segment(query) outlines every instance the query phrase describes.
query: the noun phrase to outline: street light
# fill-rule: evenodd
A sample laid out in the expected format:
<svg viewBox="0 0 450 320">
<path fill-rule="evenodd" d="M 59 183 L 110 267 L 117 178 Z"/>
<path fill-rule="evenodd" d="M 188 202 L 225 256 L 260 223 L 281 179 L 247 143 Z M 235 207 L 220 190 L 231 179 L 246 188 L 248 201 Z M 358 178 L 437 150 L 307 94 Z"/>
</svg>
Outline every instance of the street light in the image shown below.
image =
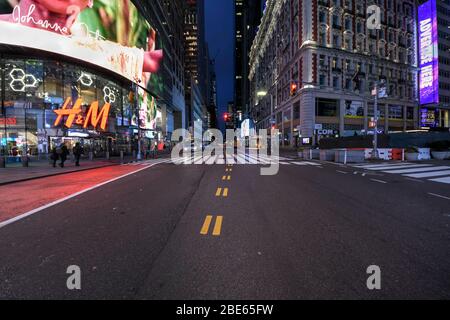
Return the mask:
<svg viewBox="0 0 450 320">
<path fill-rule="evenodd" d="M 267 95 L 267 91 L 258 91 L 257 94 L 258 97 L 263 97 Z"/>
</svg>

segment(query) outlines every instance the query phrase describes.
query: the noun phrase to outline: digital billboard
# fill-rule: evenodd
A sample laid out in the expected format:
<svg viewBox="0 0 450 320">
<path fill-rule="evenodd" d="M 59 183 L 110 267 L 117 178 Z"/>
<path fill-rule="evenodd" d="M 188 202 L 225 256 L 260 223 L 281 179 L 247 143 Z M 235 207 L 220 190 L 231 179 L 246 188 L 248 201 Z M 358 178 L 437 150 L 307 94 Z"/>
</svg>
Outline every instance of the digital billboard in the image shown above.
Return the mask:
<svg viewBox="0 0 450 320">
<path fill-rule="evenodd" d="M 420 95 L 420 105 L 428 104 L 439 103 L 439 85 L 438 78 L 439 74 L 438 65 L 438 35 L 436 9 L 436 0 L 430 0 L 419 6 L 418 12 L 419 34 L 419 56 L 420 76 L 419 81 Z"/>
<path fill-rule="evenodd" d="M 157 42 L 155 31 L 129 0 L 0 0 L 0 43 L 42 50 L 76 58 L 112 71 L 140 84 L 147 88 L 159 80 L 153 75 L 158 71 L 163 55 L 161 44 Z"/>
<path fill-rule="evenodd" d="M 156 100 L 154 97 L 148 94 L 144 94 L 144 92 L 139 92 L 139 103 L 140 107 L 139 112 L 139 128 L 146 130 L 157 130 L 157 124 L 156 126 L 158 111 Z"/>
</svg>

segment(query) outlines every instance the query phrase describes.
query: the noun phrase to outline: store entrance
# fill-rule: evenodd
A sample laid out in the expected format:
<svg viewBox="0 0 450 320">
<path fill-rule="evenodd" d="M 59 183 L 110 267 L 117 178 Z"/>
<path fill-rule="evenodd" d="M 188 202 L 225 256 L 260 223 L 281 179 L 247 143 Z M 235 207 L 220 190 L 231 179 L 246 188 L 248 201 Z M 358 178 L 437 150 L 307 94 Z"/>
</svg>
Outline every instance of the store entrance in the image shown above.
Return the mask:
<svg viewBox="0 0 450 320">
<path fill-rule="evenodd" d="M 90 158 L 88 157 L 97 158 L 106 158 L 108 150 L 111 150 L 111 139 L 103 137 L 99 138 L 93 138 L 71 137 L 49 137 L 49 144 L 52 148 L 60 145 L 65 144 L 71 153 L 76 144 L 76 143 L 80 143 L 84 151 L 83 158 Z"/>
</svg>

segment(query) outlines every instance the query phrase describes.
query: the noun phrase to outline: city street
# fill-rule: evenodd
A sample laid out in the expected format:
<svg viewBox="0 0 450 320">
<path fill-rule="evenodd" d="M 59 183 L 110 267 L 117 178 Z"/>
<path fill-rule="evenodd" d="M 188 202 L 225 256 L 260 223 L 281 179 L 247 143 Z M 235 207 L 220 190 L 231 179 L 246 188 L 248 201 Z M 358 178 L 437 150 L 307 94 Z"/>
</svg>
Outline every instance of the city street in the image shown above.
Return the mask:
<svg viewBox="0 0 450 320">
<path fill-rule="evenodd" d="M 348 165 L 294 159 L 285 155 L 276 176 L 260 176 L 260 164 L 175 165 L 164 160 L 87 171 L 91 180 L 74 186 L 72 174 L 42 179 L 14 184 L 18 194 L 25 190 L 33 201 L 28 201 L 27 212 L 44 205 L 42 209 L 16 221 L 5 220 L 26 212 L 10 205 L 0 229 L 0 298 L 87 299 L 244 299 L 450 299 L 450 293 L 450 184 L 442 183 Z M 369 290 L 366 285 L 367 267 L 377 265 L 381 270 L 381 290 Z M 66 269 L 73 264 L 81 268 L 81 290 L 68 290 Z M 103 170 L 116 170 L 116 174 L 106 174 Z M 48 196 L 46 185 L 50 188 L 53 197 Z M 29 191 L 41 188 L 41 194 Z"/>
</svg>

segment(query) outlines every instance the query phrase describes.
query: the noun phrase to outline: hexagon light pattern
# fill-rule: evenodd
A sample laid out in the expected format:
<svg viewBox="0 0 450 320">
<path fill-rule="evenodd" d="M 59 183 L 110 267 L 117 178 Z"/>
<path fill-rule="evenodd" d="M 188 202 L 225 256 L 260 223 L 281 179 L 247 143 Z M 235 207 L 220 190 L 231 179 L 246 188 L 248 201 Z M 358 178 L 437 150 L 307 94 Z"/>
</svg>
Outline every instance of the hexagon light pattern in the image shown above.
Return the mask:
<svg viewBox="0 0 450 320">
<path fill-rule="evenodd" d="M 24 70 L 19 68 L 13 68 L 9 74 L 9 75 L 12 79 L 9 85 L 12 90 L 16 92 L 25 92 L 25 89 L 31 87 L 36 88 L 39 81 L 34 75 L 30 74 L 26 74 Z"/>
</svg>

